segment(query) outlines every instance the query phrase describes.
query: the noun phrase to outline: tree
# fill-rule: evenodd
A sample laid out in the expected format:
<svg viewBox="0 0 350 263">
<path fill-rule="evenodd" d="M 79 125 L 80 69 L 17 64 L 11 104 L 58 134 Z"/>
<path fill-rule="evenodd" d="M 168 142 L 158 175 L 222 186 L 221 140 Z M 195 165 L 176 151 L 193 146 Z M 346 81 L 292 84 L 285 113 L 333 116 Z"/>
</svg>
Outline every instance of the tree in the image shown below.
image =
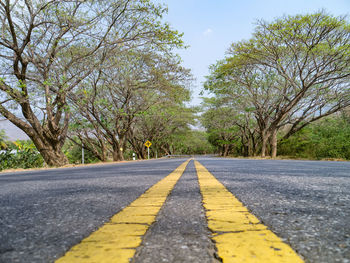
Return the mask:
<svg viewBox="0 0 350 263">
<path fill-rule="evenodd" d="M 220 89 L 230 95 L 233 99 L 237 98 L 253 112 L 259 128 L 262 146 L 261 155 L 265 156 L 269 138 L 271 142 L 271 156 L 276 158 L 277 150 L 277 134 L 283 127 L 286 131 L 284 137 L 286 138 L 310 123 L 347 107 L 350 103 L 350 90 L 349 86 L 350 66 L 350 26 L 344 17 L 333 17 L 322 11 L 314 14 L 283 17 L 272 22 L 259 21 L 252 39 L 233 44 L 228 52 L 229 57 L 218 66 L 212 77 L 215 85 L 211 85 L 212 89 Z"/>
<path fill-rule="evenodd" d="M 90 122 L 85 118 L 77 112 L 72 116 L 72 120 L 69 128 L 68 137 L 72 144 L 77 147 L 81 149 L 83 148 L 87 150 L 95 156 L 99 160 L 103 162 L 107 161 L 109 156 L 109 152 L 111 152 L 110 146 L 104 137 L 101 130 L 96 122 Z"/>
<path fill-rule="evenodd" d="M 209 143 L 208 139 L 208 135 L 205 131 L 195 130 L 190 129 L 187 133 L 184 133 L 184 137 L 182 138 L 181 142 L 183 142 L 184 148 L 181 150 L 183 154 L 194 155 L 213 154 L 215 149 L 214 149 L 213 145 Z"/>
<path fill-rule="evenodd" d="M 322 11 L 314 14 L 283 17 L 271 23 L 260 21 L 257 27 L 252 40 L 248 42 L 241 42 L 232 46 L 231 54 L 238 54 L 250 61 L 257 67 L 263 68 L 267 67 L 275 72 L 279 77 L 282 94 L 285 98 L 276 105 L 277 112 L 267 130 L 272 135 L 272 157 L 276 157 L 277 149 L 277 132 L 283 121 L 291 125 L 286 136 L 290 135 L 314 121 L 338 111 L 350 104 L 350 90 L 349 86 L 350 66 L 350 26 L 345 17 L 333 17 Z"/>
<path fill-rule="evenodd" d="M 185 106 L 184 103 L 190 100 L 190 92 L 186 89 L 179 89 L 168 95 L 168 99 L 151 107 L 141 116 L 137 120 L 130 131 L 129 141 L 133 149 L 137 154 L 139 158 L 144 158 L 146 153 L 144 143 L 147 140 L 151 141 L 152 145 L 151 149 L 154 153 L 156 150 L 158 154 L 170 155 L 178 153 L 185 153 L 181 151 L 185 148 L 179 144 L 184 144 L 184 139 L 190 132 L 190 125 L 195 125 L 195 114 L 196 110 Z"/>
<path fill-rule="evenodd" d="M 0 28 L 2 33 L 0 37 L 0 65 L 1 69 L 0 90 L 0 114 L 24 131 L 32 140 L 47 164 L 60 166 L 68 161 L 62 150 L 67 134 L 71 111 L 68 101 L 68 95 L 75 92 L 81 83 L 85 79 L 103 63 L 110 51 L 125 45 L 132 46 L 135 41 L 137 46 L 147 43 L 158 44 L 156 40 L 168 41 L 169 37 L 181 45 L 181 40 L 175 36 L 176 32 L 171 30 L 167 24 L 161 24 L 160 19 L 166 9 L 149 1 L 124 0 L 110 1 L 82 1 L 78 0 L 66 1 L 16 1 L 12 3 L 8 0 L 0 1 Z"/>
<path fill-rule="evenodd" d="M 257 148 L 256 130 L 254 121 L 252 122 L 251 113 L 246 107 L 240 108 L 238 104 L 232 105 L 232 103 L 238 102 L 238 98 L 233 102 L 227 94 L 217 92 L 215 98 L 204 98 L 203 107 L 204 112 L 201 117 L 201 123 L 206 129 L 209 135 L 209 141 L 215 146 L 220 148 L 221 155 L 225 156 L 234 151 L 235 154 L 247 156 L 256 154 Z"/>
<path fill-rule="evenodd" d="M 236 121 L 234 125 L 240 128 L 242 139 L 242 143 L 251 148 L 245 155 L 256 155 L 257 143 L 256 133 L 258 132 L 261 142 L 261 154 L 264 158 L 267 148 L 268 140 L 270 136 L 269 128 L 270 122 L 274 119 L 276 112 L 276 105 L 280 104 L 284 97 L 281 91 L 280 85 L 276 80 L 278 76 L 267 69 L 263 71 L 255 66 L 246 61 L 244 57 L 236 55 L 219 62 L 213 67 L 210 75 L 204 87 L 213 93 L 222 101 L 222 105 L 231 109 L 231 118 Z"/>
<path fill-rule="evenodd" d="M 189 71 L 180 66 L 180 62 L 177 57 L 168 52 L 157 53 L 154 49 L 143 48 L 136 50 L 127 50 L 117 53 L 104 63 L 100 70 L 94 72 L 89 77 L 86 82 L 82 83 L 82 88 L 80 94 L 72 100 L 82 120 L 75 119 L 75 123 L 89 122 L 93 131 L 83 130 L 78 126 L 74 133 L 83 141 L 85 141 L 84 145 L 93 145 L 92 141 L 98 142 L 101 154 L 106 149 L 111 149 L 111 153 L 114 161 L 123 160 L 124 156 L 122 152 L 126 149 L 128 141 L 133 142 L 132 126 L 138 119 L 142 119 L 150 108 L 158 104 L 168 102 L 187 91 L 183 84 L 189 80 Z M 168 51 L 166 45 L 163 45 L 162 49 Z M 105 147 L 105 142 L 111 147 Z"/>
</svg>

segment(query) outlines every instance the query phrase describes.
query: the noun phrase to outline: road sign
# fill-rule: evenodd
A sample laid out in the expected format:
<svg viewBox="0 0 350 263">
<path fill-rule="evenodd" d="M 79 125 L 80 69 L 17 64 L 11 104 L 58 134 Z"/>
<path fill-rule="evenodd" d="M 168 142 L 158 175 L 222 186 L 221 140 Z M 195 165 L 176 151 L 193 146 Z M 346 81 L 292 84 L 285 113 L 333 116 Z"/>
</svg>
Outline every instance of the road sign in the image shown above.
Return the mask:
<svg viewBox="0 0 350 263">
<path fill-rule="evenodd" d="M 148 152 L 148 160 L 149 158 L 149 147 L 153 144 L 151 142 L 147 140 L 144 144 L 147 148 Z"/>
<path fill-rule="evenodd" d="M 148 149 L 152 144 L 151 142 L 147 140 L 144 144 Z"/>
</svg>

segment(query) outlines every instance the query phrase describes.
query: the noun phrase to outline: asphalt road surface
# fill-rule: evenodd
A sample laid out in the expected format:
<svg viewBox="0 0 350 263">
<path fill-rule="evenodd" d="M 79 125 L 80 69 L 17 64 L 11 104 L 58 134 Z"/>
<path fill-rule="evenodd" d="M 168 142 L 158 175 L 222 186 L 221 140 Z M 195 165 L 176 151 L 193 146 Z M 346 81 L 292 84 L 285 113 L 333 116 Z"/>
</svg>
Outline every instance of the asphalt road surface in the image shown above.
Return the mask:
<svg viewBox="0 0 350 263">
<path fill-rule="evenodd" d="M 72 168 L 0 174 L 0 262 L 53 262 L 62 256 L 72 247 L 110 220 L 112 216 L 127 206 L 152 186 L 175 170 L 186 159 L 165 159 L 79 168 Z M 210 158 L 195 158 L 204 166 L 257 217 L 272 231 L 295 250 L 307 262 L 350 262 L 350 162 L 249 160 Z M 207 226 L 195 169 L 191 161 L 144 237 L 141 245 L 137 247 L 133 262 L 219 262 L 217 253 Z"/>
</svg>

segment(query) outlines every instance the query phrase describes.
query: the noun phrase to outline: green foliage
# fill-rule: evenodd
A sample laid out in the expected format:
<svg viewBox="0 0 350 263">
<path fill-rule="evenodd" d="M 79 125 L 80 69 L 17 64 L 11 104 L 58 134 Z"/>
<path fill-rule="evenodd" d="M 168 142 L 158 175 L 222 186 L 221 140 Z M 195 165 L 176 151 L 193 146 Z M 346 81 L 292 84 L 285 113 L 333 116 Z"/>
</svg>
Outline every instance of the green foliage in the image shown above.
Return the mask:
<svg viewBox="0 0 350 263">
<path fill-rule="evenodd" d="M 313 145 L 312 140 L 311 141 L 313 131 L 312 130 L 312 126 L 308 126 L 296 133 L 294 135 L 287 139 L 282 141 L 279 145 L 278 152 L 279 155 L 288 156 L 298 158 L 309 158 L 314 159 L 315 157 L 314 149 L 315 145 Z"/>
<path fill-rule="evenodd" d="M 6 149 L 7 147 L 6 141 L 5 141 L 7 137 L 6 138 L 5 132 L 4 130 L 0 130 L 0 150 Z"/>
<path fill-rule="evenodd" d="M 202 124 L 211 135 L 211 141 L 215 146 L 224 148 L 225 152 L 229 151 L 227 144 L 233 149 L 232 138 L 235 134 L 241 142 L 242 148 L 247 155 L 255 155 L 259 151 L 264 158 L 269 150 L 272 157 L 276 157 L 277 142 L 275 135 L 279 132 L 289 136 L 311 123 L 330 115 L 350 105 L 349 84 L 350 55 L 349 50 L 350 44 L 349 23 L 345 17 L 335 17 L 323 11 L 312 14 L 288 16 L 275 19 L 271 22 L 258 21 L 254 34 L 250 40 L 233 43 L 227 53 L 226 57 L 210 67 L 210 74 L 204 84 L 204 89 L 214 95 L 203 116 Z M 323 143 L 313 136 L 303 141 L 306 131 L 299 133 L 300 139 L 294 142 L 294 137 L 283 143 L 290 146 L 280 151 L 296 155 L 314 156 L 320 158 L 327 156 L 345 158 L 345 151 L 335 138 L 330 147 L 329 143 L 334 139 L 328 138 L 335 128 L 330 124 L 329 136 L 325 129 L 316 132 L 329 139 Z M 305 151 L 310 141 L 314 144 L 319 143 L 319 152 L 311 154 Z M 223 110 L 231 111 L 231 115 L 223 114 Z M 220 104 L 215 103 L 216 99 Z"/>
<path fill-rule="evenodd" d="M 71 141 L 66 141 L 66 142 L 63 148 L 63 151 L 67 157 L 69 161 L 69 163 L 74 164 L 80 164 L 82 161 L 82 150 L 81 146 L 76 144 Z M 84 151 L 84 163 L 86 164 L 91 163 L 95 163 L 99 161 L 99 159 L 94 156 L 95 155 L 88 150 L 86 148 Z"/>
<path fill-rule="evenodd" d="M 180 154 L 195 155 L 210 154 L 214 152 L 214 147 L 210 144 L 208 140 L 208 136 L 206 132 L 194 130 L 187 130 L 187 131 L 180 133 L 174 135 L 173 142 L 174 149 L 176 149 L 174 153 L 172 154 Z"/>
<path fill-rule="evenodd" d="M 251 109 L 249 108 L 244 108 L 240 109 L 233 107 L 233 103 L 227 103 L 227 97 L 223 96 L 223 97 L 218 96 L 211 98 L 204 98 L 204 103 L 202 104 L 204 112 L 201 117 L 201 124 L 205 127 L 208 134 L 208 141 L 215 147 L 215 151 L 219 153 L 223 156 L 230 154 L 237 155 L 248 155 L 248 151 L 254 151 L 252 144 L 249 141 L 254 135 L 254 126 L 255 124 L 254 119 L 249 117 Z M 251 138 L 245 137 L 243 136 L 242 131 L 246 131 Z M 249 142 L 252 147 L 248 148 L 243 145 L 249 146 Z"/>
<path fill-rule="evenodd" d="M 293 156 L 302 158 L 317 159 L 330 158 L 350 160 L 350 121 L 340 116 L 332 116 L 315 123 L 311 124 L 281 143 L 279 149 L 279 154 L 282 155 Z"/>
<path fill-rule="evenodd" d="M 0 153 L 0 170 L 8 169 L 21 168 L 25 169 L 43 167 L 44 161 L 42 157 L 35 147 L 32 141 L 28 140 L 29 141 L 18 141 L 11 143 L 7 142 L 7 148 Z"/>
<path fill-rule="evenodd" d="M 80 108 L 91 102 L 93 106 L 95 125 L 89 132 L 97 129 L 97 124 L 107 131 L 115 145 L 116 138 L 125 138 L 132 119 L 142 106 L 147 109 L 151 103 L 147 104 L 139 98 L 143 97 L 155 104 L 184 80 L 180 75 L 187 74 L 187 70 L 183 69 L 177 56 L 172 54 L 174 49 L 185 48 L 182 38 L 183 35 L 161 19 L 167 11 L 166 5 L 149 0 L 125 0 L 89 1 L 73 0 L 71 1 L 19 1 L 3 3 L 0 14 L 4 19 L 0 19 L 0 47 L 2 58 L 0 74 L 0 95 L 7 102 L 1 104 L 1 114 L 17 126 L 23 129 L 23 121 L 14 114 L 13 109 L 22 109 L 26 124 L 31 126 L 22 130 L 36 140 L 39 151 L 49 153 L 43 155 L 47 164 L 51 166 L 62 166 L 68 162 L 61 149 L 67 137 L 66 129 L 77 111 L 71 103 L 78 100 Z M 72 162 L 77 162 L 79 158 L 78 150 L 74 148 L 68 154 Z M 30 68 L 24 64 L 17 67 L 18 61 L 29 61 L 33 64 Z M 21 51 L 17 52 L 17 43 L 21 43 Z M 98 90 L 91 89 L 91 82 L 96 85 Z M 93 161 L 89 156 L 87 151 L 87 161 Z M 40 108 L 42 112 L 37 114 L 36 108 Z M 86 107 L 82 112 L 87 112 Z"/>
</svg>

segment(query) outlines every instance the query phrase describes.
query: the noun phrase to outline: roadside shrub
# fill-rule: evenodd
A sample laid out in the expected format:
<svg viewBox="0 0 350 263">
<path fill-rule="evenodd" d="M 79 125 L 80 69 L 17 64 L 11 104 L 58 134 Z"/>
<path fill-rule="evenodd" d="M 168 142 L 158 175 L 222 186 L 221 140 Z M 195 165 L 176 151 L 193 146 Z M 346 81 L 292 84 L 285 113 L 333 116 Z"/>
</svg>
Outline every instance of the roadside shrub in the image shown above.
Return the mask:
<svg viewBox="0 0 350 263">
<path fill-rule="evenodd" d="M 280 143 L 278 153 L 282 155 L 300 158 L 317 159 L 331 158 L 336 159 L 345 159 L 350 160 L 350 121 L 344 117 L 335 115 L 325 118 L 306 127 L 289 138 Z"/>
<path fill-rule="evenodd" d="M 31 141 L 18 141 L 11 143 L 7 143 L 7 148 L 0 152 L 0 170 L 8 169 L 21 168 L 25 169 L 32 168 L 36 168 L 43 167 L 44 163 L 44 160 Z"/>
<path fill-rule="evenodd" d="M 71 141 L 67 140 L 63 148 L 63 150 L 69 161 L 69 163 L 74 164 L 80 164 L 82 161 L 82 151 L 81 146 L 76 144 Z M 85 164 L 98 162 L 100 161 L 94 154 L 89 151 L 85 149 L 84 152 L 84 160 Z"/>
</svg>

